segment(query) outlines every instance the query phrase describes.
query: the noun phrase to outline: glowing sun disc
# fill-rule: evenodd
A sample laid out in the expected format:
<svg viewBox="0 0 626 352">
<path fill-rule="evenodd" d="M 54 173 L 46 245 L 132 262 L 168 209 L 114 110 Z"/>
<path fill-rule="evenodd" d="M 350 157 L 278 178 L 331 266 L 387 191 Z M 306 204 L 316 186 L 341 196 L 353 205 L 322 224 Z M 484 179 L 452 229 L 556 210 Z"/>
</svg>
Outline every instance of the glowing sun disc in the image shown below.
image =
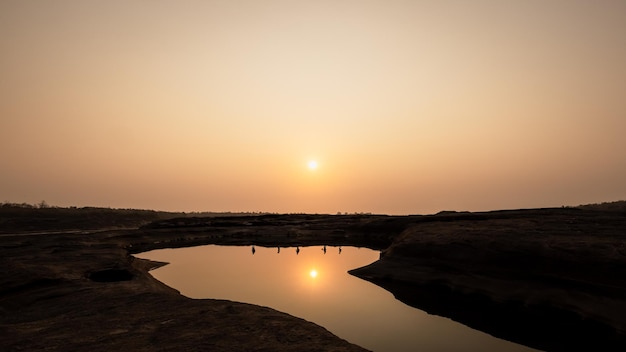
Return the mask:
<svg viewBox="0 0 626 352">
<path fill-rule="evenodd" d="M 314 170 L 318 168 L 318 164 L 317 161 L 313 160 L 312 160 L 308 162 L 308 168 L 312 170 Z"/>
<path fill-rule="evenodd" d="M 318 274 L 318 272 L 317 271 L 313 269 L 313 270 L 310 271 L 309 274 L 312 278 L 316 278 Z"/>
</svg>

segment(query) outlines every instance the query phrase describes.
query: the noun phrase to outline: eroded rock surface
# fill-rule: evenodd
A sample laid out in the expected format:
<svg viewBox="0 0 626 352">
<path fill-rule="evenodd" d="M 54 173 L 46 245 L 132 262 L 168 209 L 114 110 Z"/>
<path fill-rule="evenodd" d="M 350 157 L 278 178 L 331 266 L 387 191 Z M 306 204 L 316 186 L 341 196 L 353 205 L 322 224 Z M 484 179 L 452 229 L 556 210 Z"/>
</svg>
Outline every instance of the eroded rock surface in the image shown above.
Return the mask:
<svg viewBox="0 0 626 352">
<path fill-rule="evenodd" d="M 0 331 L 2 351 L 38 351 L 49 350 L 72 351 L 352 351 L 365 350 L 338 338 L 320 326 L 269 308 L 221 300 L 196 300 L 187 298 L 152 278 L 146 271 L 160 264 L 133 258 L 125 247 L 129 244 L 119 238 L 133 238 L 126 233 L 112 231 L 83 234 L 18 235 L 1 237 L 0 264 L 4 269 L 0 279 Z"/>
<path fill-rule="evenodd" d="M 431 313 L 446 316 L 493 335 L 537 348 L 554 351 L 583 350 L 626 350 L 626 213 L 581 209 L 540 209 L 481 213 L 447 212 L 430 216 L 324 215 L 275 215 L 165 219 L 140 228 L 121 230 L 90 230 L 51 228 L 47 234 L 39 225 L 35 234 L 0 228 L 0 332 L 3 350 L 71 350 L 76 351 L 113 350 L 162 351 L 174 350 L 249 351 L 360 351 L 364 350 L 338 338 L 319 326 L 272 309 L 228 301 L 187 299 L 151 277 L 147 270 L 163 264 L 136 259 L 130 254 L 152 249 L 210 244 L 275 246 L 350 245 L 383 250 L 383 259 L 351 273 L 384 287 L 406 303 Z"/>
<path fill-rule="evenodd" d="M 404 302 L 433 314 L 443 315 L 493 335 L 544 350 L 562 351 L 602 349 L 620 351 L 626 349 L 626 218 L 624 214 L 591 212 L 574 209 L 548 209 L 474 214 L 446 214 L 413 224 L 399 235 L 385 252 L 382 260 L 364 268 L 353 270 L 352 274 L 371 281 L 387 289 Z"/>
</svg>

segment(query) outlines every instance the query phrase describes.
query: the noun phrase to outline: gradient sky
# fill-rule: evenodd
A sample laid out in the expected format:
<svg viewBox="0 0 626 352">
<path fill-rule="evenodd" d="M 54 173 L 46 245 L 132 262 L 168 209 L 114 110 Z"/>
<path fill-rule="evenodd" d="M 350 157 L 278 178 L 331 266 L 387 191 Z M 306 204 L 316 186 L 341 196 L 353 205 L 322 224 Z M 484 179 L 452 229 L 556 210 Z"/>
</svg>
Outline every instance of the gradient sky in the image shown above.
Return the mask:
<svg viewBox="0 0 626 352">
<path fill-rule="evenodd" d="M 44 199 L 51 205 L 101 206 L 186 211 L 218 211 L 428 213 L 444 210 L 483 210 L 570 205 L 626 199 L 626 1 L 612 0 L 334 1 L 157 1 L 62 1 L 0 0 L 0 201 L 35 203 Z M 309 160 L 318 160 L 317 170 L 307 168 Z"/>
</svg>

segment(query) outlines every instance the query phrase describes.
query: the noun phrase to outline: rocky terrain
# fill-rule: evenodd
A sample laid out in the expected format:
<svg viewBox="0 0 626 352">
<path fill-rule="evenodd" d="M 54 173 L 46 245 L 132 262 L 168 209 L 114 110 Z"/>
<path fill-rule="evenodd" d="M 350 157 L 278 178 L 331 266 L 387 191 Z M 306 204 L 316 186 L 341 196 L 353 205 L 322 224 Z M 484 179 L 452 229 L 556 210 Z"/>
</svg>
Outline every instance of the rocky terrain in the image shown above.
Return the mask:
<svg viewBox="0 0 626 352">
<path fill-rule="evenodd" d="M 391 291 L 399 300 L 430 313 L 446 316 L 472 327 L 502 338 L 540 349 L 557 351 L 586 350 L 623 350 L 626 346 L 626 213 L 595 212 L 576 209 L 535 210 L 443 215 L 435 221 L 419 221 L 402 232 L 384 252 L 381 260 L 367 267 L 353 270 L 352 274 L 371 281 Z"/>
<path fill-rule="evenodd" d="M 40 220 L 47 217 L 44 211 L 31 215 L 35 225 L 24 228 L 24 217 L 18 222 L 0 211 L 0 331 L 2 350 L 70 350 L 74 351 L 113 350 L 164 351 L 170 350 L 253 351 L 359 351 L 363 349 L 338 338 L 319 326 L 269 308 L 227 301 L 189 299 L 151 277 L 147 270 L 162 264 L 136 259 L 131 254 L 151 249 L 209 244 L 253 244 L 261 246 L 354 245 L 383 250 L 383 258 L 370 266 L 353 270 L 352 274 L 380 285 L 404 302 L 433 314 L 446 316 L 493 335 L 540 349 L 555 351 L 596 349 L 623 350 L 626 346 L 626 213 L 622 209 L 559 208 L 471 213 L 444 212 L 428 216 L 338 215 L 269 215 L 214 217 L 157 218 L 151 213 L 108 219 L 99 217 L 98 228 L 83 225 L 98 211 L 81 217 L 79 225 L 73 226 L 70 220 Z"/>
</svg>

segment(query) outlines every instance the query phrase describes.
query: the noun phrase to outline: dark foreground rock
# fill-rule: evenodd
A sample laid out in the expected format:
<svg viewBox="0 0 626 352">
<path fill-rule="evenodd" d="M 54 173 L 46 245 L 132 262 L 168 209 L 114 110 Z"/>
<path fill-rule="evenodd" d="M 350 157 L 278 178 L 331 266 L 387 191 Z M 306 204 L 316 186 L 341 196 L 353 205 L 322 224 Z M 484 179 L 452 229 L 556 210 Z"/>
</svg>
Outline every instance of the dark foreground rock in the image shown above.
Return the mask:
<svg viewBox="0 0 626 352">
<path fill-rule="evenodd" d="M 475 214 L 449 214 L 416 223 L 405 230 L 383 254 L 383 259 L 369 266 L 351 271 L 352 274 L 375 283 L 393 293 L 397 299 L 430 313 L 445 316 L 495 336 L 543 350 L 558 351 L 587 350 L 626 351 L 626 217 L 624 213 L 589 212 L 577 209 L 546 209 Z"/>
<path fill-rule="evenodd" d="M 364 351 L 363 349 L 338 338 L 320 326 L 268 308 L 222 300 L 196 300 L 187 298 L 152 278 L 146 271 L 160 264 L 133 258 L 125 247 L 129 245 L 125 240 L 134 236 L 114 230 L 110 232 L 71 234 L 6 235 L 0 238 L 0 264 L 3 273 L 0 277 L 0 350 L 5 351 L 226 351 Z"/>
<path fill-rule="evenodd" d="M 443 213 L 431 216 L 321 215 L 276 215 L 165 219 L 137 229 L 101 231 L 64 231 L 54 227 L 54 232 L 22 233 L 7 231 L 0 236 L 0 331 L 2 350 L 128 350 L 151 351 L 181 350 L 240 351 L 358 351 L 362 349 L 338 338 L 319 326 L 271 309 L 228 301 L 188 299 L 152 278 L 147 270 L 162 264 L 136 259 L 130 254 L 152 249 L 209 244 L 277 246 L 348 245 L 384 249 L 382 260 L 351 272 L 390 291 L 401 301 L 434 314 L 443 315 L 490 334 L 540 349 L 555 351 L 588 350 L 626 350 L 626 213 L 576 209 L 540 209 L 481 213 Z"/>
</svg>

